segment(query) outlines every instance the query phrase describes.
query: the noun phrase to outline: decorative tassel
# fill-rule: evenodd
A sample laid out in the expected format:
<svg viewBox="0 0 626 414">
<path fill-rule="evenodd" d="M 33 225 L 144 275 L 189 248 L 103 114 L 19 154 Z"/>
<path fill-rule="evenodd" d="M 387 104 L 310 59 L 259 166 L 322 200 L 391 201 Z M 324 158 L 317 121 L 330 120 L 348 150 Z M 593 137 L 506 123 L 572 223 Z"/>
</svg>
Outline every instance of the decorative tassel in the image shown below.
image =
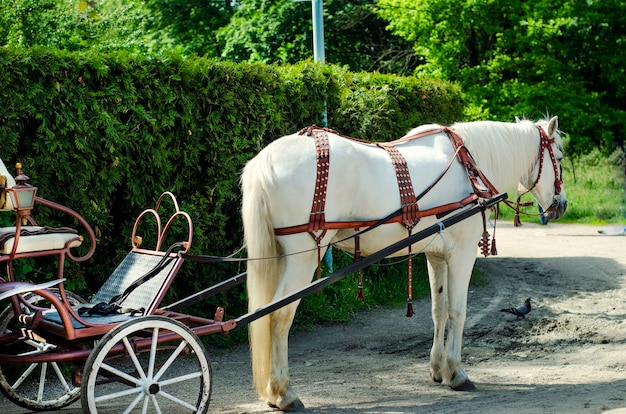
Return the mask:
<svg viewBox="0 0 626 414">
<path fill-rule="evenodd" d="M 492 256 L 496 256 L 498 253 L 497 254 L 496 241 L 496 231 L 497 223 L 499 216 L 499 207 L 500 206 L 496 205 L 494 211 L 493 233 L 493 235 L 491 247 L 491 252 L 490 252 Z"/>
<path fill-rule="evenodd" d="M 357 293 L 357 297 L 356 295 L 357 300 L 364 300 L 363 287 L 362 277 L 362 273 L 360 271 L 359 274 L 359 279 Z"/>
<path fill-rule="evenodd" d="M 407 299 L 407 310 L 406 317 L 411 317 L 416 313 L 414 313 L 412 300 L 410 299 L 411 298 Z"/>
<path fill-rule="evenodd" d="M 520 219 L 519 214 L 520 216 L 521 200 L 521 195 L 516 196 L 515 210 L 514 223 L 514 227 L 519 227 L 522 225 Z"/>
<path fill-rule="evenodd" d="M 484 257 L 487 257 L 489 254 L 489 240 L 490 236 L 488 232 L 484 231 L 482 235 L 482 237 L 478 244 L 479 247 Z"/>
<path fill-rule="evenodd" d="M 498 255 L 496 246 L 496 242 L 495 237 L 494 237 L 491 242 L 491 249 L 490 253 L 493 257 L 494 256 Z"/>
<path fill-rule="evenodd" d="M 358 275 L 358 282 L 357 297 L 356 295 L 357 300 L 364 300 L 363 287 L 363 274 L 362 270 L 359 270 Z M 357 234 L 354 239 L 355 243 L 355 251 L 354 262 L 361 260 L 360 238 Z M 360 228 L 355 228 L 355 232 L 359 232 Z"/>
<path fill-rule="evenodd" d="M 362 284 L 359 284 L 358 286 L 358 290 L 356 298 L 358 299 L 356 300 L 360 300 L 360 301 L 365 299 L 364 296 L 363 291 Z"/>
<path fill-rule="evenodd" d="M 408 286 L 407 311 L 406 316 L 411 318 L 414 314 L 412 301 L 412 250 L 409 244 L 408 251 L 408 257 L 407 264 L 408 270 Z M 411 235 L 411 231 L 409 228 L 409 236 Z"/>
</svg>

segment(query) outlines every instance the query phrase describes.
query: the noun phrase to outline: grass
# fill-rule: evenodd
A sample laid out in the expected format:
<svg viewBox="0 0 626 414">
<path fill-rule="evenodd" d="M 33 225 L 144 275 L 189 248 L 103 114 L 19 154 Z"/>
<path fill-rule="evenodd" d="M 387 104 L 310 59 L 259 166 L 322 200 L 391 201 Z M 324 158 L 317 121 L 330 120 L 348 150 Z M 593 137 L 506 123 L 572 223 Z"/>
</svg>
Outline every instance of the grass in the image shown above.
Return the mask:
<svg viewBox="0 0 626 414">
<path fill-rule="evenodd" d="M 571 161 L 566 159 L 563 165 L 563 175 L 564 187 L 568 201 L 568 207 L 566 213 L 558 222 L 602 225 L 607 224 L 626 224 L 626 187 L 625 160 L 623 152 L 619 151 L 608 157 L 601 157 L 598 151 Z M 513 211 L 504 205 L 501 209 L 501 218 L 513 220 Z M 526 207 L 521 211 L 537 214 L 536 202 L 533 207 Z M 538 217 L 532 217 L 521 215 L 521 221 L 537 221 Z M 523 200 L 532 200 L 532 196 L 526 195 Z"/>
<path fill-rule="evenodd" d="M 353 274 L 327 287 L 316 294 L 310 295 L 303 299 L 296 315 L 295 322 L 296 329 L 307 329 L 319 324 L 341 322 L 348 322 L 354 314 L 360 310 L 379 306 L 398 307 L 406 303 L 408 293 L 407 272 L 407 260 L 395 258 L 384 260 L 363 270 L 362 281 L 364 300 L 357 299 L 358 287 L 358 275 Z M 416 300 L 428 293 L 429 287 L 424 254 L 413 257 L 413 296 Z M 333 250 L 336 269 L 352 263 L 352 258 L 342 251 Z M 328 268 L 323 264 L 324 273 L 328 273 Z"/>
</svg>

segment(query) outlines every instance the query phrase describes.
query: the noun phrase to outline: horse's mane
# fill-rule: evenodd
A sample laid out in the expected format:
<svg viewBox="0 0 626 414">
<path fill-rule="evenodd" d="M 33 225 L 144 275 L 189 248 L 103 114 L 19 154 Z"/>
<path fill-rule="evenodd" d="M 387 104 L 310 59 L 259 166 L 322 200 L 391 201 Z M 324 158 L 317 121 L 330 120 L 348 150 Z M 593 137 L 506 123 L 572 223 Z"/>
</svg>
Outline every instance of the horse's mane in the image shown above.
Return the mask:
<svg viewBox="0 0 626 414">
<path fill-rule="evenodd" d="M 485 121 L 462 123 L 457 123 L 452 126 L 464 140 L 466 146 L 481 169 L 500 191 L 508 191 L 516 189 L 521 176 L 522 181 L 528 177 L 537 161 L 539 150 L 540 137 L 535 122 L 528 120 L 522 120 L 515 123 L 509 123 L 489 121 Z M 557 136 L 557 145 L 561 146 L 560 138 Z"/>
</svg>

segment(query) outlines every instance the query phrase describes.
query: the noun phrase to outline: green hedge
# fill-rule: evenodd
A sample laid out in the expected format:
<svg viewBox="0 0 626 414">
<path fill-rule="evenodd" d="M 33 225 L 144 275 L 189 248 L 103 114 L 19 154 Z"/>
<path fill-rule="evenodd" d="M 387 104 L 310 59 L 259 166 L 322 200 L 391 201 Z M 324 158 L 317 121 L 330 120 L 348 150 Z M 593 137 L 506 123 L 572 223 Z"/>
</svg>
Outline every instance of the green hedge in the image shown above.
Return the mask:
<svg viewBox="0 0 626 414">
<path fill-rule="evenodd" d="M 0 66 L 4 75 L 0 78 L 0 135 L 3 141 L 0 156 L 12 172 L 14 163 L 20 161 L 41 196 L 69 206 L 79 212 L 98 230 L 98 247 L 94 258 L 81 266 L 74 264 L 66 271 L 75 291 L 85 294 L 98 288 L 127 252 L 130 245 L 130 232 L 136 215 L 146 207 L 151 207 L 160 193 L 168 189 L 178 196 L 182 208 L 192 213 L 196 231 L 192 253 L 224 255 L 234 252 L 242 244 L 242 228 L 239 216 L 240 195 L 238 185 L 239 173 L 244 164 L 270 141 L 308 125 L 322 123 L 321 115 L 326 103 L 329 126 L 344 134 L 379 140 L 396 139 L 413 127 L 428 122 L 450 123 L 461 118 L 463 106 L 459 87 L 448 83 L 365 73 L 351 73 L 339 67 L 308 62 L 286 67 L 227 63 L 199 58 L 185 59 L 175 56 L 161 59 L 120 54 L 70 53 L 43 49 L 13 50 L 4 47 L 0 52 Z M 178 298 L 212 284 L 242 270 L 243 264 L 229 265 L 188 265 L 180 276 L 186 281 L 172 290 L 171 295 Z M 234 316 L 244 310 L 245 298 L 242 289 L 215 299 Z M 41 223 L 67 224 L 61 218 L 41 209 L 36 214 Z"/>
</svg>

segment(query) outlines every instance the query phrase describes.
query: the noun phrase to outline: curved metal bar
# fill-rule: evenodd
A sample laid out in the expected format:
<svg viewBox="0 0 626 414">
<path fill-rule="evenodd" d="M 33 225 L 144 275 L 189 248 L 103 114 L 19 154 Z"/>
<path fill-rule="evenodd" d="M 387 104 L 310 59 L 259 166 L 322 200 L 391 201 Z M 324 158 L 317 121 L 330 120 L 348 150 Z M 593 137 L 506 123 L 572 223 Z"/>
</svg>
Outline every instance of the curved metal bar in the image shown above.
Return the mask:
<svg viewBox="0 0 626 414">
<path fill-rule="evenodd" d="M 178 211 L 172 215 L 167 222 L 163 231 L 159 236 L 161 242 L 174 221 L 180 216 L 184 217 L 187 221 L 188 227 L 188 237 L 185 242 L 185 249 L 183 253 L 187 253 L 190 250 L 193 236 L 193 225 L 192 220 L 188 213 L 182 211 Z"/>
<path fill-rule="evenodd" d="M 184 217 L 187 221 L 188 229 L 188 236 L 185 245 L 185 249 L 184 253 L 188 252 L 191 246 L 193 235 L 193 225 L 191 217 L 184 211 L 180 210 L 176 197 L 169 191 L 161 194 L 154 209 L 146 209 L 136 219 L 131 236 L 133 249 L 140 249 L 141 247 L 136 243 L 137 230 L 142 219 L 149 214 L 153 216 L 157 222 L 157 238 L 155 250 L 160 251 L 165 236 L 175 220 L 180 216 Z M 174 205 L 174 212 L 168 219 L 163 227 L 161 217 L 158 212 L 158 211 L 165 197 L 169 197 Z"/>
<path fill-rule="evenodd" d="M 162 231 L 162 226 L 161 219 L 158 213 L 155 209 L 146 209 L 138 216 L 133 227 L 131 238 L 132 247 L 135 249 L 140 248 L 140 243 L 137 242 L 137 237 L 136 233 L 138 228 L 141 221 L 146 215 L 151 214 L 155 218 L 157 225 L 157 234 L 160 235 Z M 157 239 L 157 245 L 155 248 L 157 251 L 159 248 L 159 242 Z"/>
<path fill-rule="evenodd" d="M 176 212 L 180 211 L 177 200 L 173 193 L 166 191 L 167 192 L 163 192 L 157 201 L 155 209 L 157 212 L 163 199 L 167 196 L 170 198 L 174 205 L 175 210 Z"/>
<path fill-rule="evenodd" d="M 78 262 L 83 262 L 91 258 L 96 248 L 96 239 L 94 230 L 92 228 L 82 216 L 73 210 L 55 202 L 36 196 L 34 200 L 38 203 L 62 212 L 71 216 L 78 220 L 79 222 L 87 232 L 90 240 L 90 244 L 88 252 L 82 256 L 76 256 L 72 254 L 69 248 L 67 250 L 67 256 L 72 260 Z"/>
</svg>

